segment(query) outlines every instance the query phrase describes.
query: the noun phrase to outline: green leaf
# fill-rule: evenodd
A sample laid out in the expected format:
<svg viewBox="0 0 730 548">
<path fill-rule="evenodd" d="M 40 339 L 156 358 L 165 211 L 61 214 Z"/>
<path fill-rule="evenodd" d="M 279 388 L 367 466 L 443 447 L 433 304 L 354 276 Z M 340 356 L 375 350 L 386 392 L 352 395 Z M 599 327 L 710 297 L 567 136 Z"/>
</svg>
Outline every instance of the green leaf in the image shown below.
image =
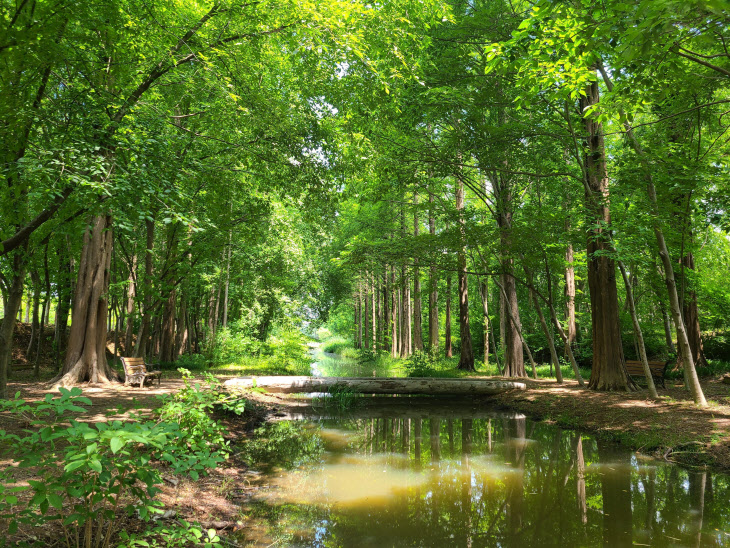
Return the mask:
<svg viewBox="0 0 730 548">
<path fill-rule="evenodd" d="M 125 444 L 125 443 L 122 439 L 118 437 L 115 437 L 111 439 L 110 443 L 110 447 L 112 451 L 112 453 L 116 454 Z"/>
<path fill-rule="evenodd" d="M 102 473 L 102 467 L 101 463 L 98 459 L 94 458 L 92 458 L 89 462 L 89 467 L 93 470 L 98 473 Z"/>
<path fill-rule="evenodd" d="M 48 495 L 48 500 L 51 506 L 56 509 L 61 510 L 63 505 L 63 500 L 61 496 L 56 493 L 52 493 Z"/>
</svg>

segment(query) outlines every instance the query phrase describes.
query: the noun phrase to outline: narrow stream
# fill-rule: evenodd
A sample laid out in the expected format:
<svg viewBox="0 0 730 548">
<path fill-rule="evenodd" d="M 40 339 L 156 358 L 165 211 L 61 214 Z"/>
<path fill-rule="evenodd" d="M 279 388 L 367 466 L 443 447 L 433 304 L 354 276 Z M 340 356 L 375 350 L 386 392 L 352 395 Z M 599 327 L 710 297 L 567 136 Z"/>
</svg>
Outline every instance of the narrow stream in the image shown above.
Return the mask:
<svg viewBox="0 0 730 548">
<path fill-rule="evenodd" d="M 244 510 L 259 524 L 248 531 L 246 541 L 253 546 L 379 547 L 392 546 L 661 546 L 730 546 L 730 477 L 702 470 L 695 471 L 639 456 L 622 447 L 524 418 L 518 414 L 485 409 L 483 403 L 463 399 L 363 397 L 356 406 L 341 414 L 328 404 L 299 419 L 267 424 L 246 450 L 248 459 L 265 470 L 264 487 Z"/>
</svg>

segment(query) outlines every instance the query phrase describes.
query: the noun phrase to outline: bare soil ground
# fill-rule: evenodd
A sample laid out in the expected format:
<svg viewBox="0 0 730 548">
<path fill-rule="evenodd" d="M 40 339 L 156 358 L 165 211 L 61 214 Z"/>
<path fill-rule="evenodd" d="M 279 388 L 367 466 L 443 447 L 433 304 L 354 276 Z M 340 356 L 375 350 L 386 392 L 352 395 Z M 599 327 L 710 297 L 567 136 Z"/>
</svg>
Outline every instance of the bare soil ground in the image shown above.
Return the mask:
<svg viewBox="0 0 730 548">
<path fill-rule="evenodd" d="M 660 400 L 650 400 L 647 389 L 636 392 L 597 392 L 580 388 L 576 381 L 569 380 L 560 386 L 553 380 L 526 380 L 527 391 L 506 393 L 493 397 L 491 401 L 503 408 L 522 412 L 534 418 L 551 421 L 561 426 L 585 431 L 629 445 L 632 449 L 689 465 L 707 465 L 730 472 L 730 386 L 713 378 L 703 379 L 701 383 L 709 404 L 705 409 L 695 406 L 689 393 L 680 384 L 667 380 L 667 389 L 659 389 Z"/>
</svg>

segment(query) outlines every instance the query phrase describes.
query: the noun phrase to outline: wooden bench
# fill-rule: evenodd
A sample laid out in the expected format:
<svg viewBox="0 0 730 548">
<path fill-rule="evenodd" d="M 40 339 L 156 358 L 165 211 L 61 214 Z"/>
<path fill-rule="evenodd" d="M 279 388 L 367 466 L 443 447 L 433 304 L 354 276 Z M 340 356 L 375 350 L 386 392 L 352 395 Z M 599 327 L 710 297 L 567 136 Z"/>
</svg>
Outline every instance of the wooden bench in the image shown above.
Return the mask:
<svg viewBox="0 0 730 548">
<path fill-rule="evenodd" d="M 161 371 L 158 370 L 150 371 L 146 368 L 150 365 L 145 363 L 144 358 L 124 357 L 121 358 L 125 375 L 125 385 L 129 385 L 138 382 L 141 389 L 144 383 L 148 379 L 153 380 L 157 378 L 159 387 L 161 380 Z"/>
<path fill-rule="evenodd" d="M 660 387 L 665 388 L 664 379 L 667 368 L 671 361 L 648 361 L 649 366 L 652 378 L 656 387 Z M 626 360 L 626 370 L 631 377 L 645 377 L 644 368 L 642 362 L 637 360 Z"/>
</svg>

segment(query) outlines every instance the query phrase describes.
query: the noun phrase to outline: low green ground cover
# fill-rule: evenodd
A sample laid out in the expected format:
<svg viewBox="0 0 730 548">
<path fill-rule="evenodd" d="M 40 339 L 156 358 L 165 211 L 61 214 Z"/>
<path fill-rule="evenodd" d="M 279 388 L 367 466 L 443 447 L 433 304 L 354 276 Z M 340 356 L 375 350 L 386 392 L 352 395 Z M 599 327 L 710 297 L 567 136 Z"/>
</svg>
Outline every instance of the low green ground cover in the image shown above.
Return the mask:
<svg viewBox="0 0 730 548">
<path fill-rule="evenodd" d="M 195 480 L 226 459 L 230 452 L 223 425 L 214 418 L 213 412 L 243 414 L 247 401 L 223 392 L 216 378 L 208 375 L 203 383 L 196 381 L 190 373 L 183 370 L 184 387 L 173 395 L 161 396 L 162 404 L 152 417 L 134 414 L 127 420 L 99 421 L 91 423 L 74 420 L 93 402 L 83 396 L 81 388 L 61 389 L 59 396 L 47 395 L 40 403 L 28 403 L 17 394 L 13 400 L 0 400 L 0 410 L 30 428 L 10 432 L 0 430 L 0 457 L 18 462 L 18 467 L 10 466 L 0 470 L 0 525 L 5 526 L 8 535 L 14 535 L 20 526 L 59 528 L 67 547 L 106 548 L 122 542 L 124 546 L 186 546 L 192 543 L 212 546 L 220 541 L 215 532 L 208 533 L 198 526 L 184 522 L 162 526 L 156 524 L 153 518 L 162 512 L 158 497 L 163 471 L 189 476 Z M 140 533 L 128 533 L 119 522 L 122 515 L 134 516 L 146 525 Z M 15 475 L 21 472 L 30 477 L 24 486 Z M 22 546 L 42 546 L 42 542 L 21 541 Z"/>
</svg>

